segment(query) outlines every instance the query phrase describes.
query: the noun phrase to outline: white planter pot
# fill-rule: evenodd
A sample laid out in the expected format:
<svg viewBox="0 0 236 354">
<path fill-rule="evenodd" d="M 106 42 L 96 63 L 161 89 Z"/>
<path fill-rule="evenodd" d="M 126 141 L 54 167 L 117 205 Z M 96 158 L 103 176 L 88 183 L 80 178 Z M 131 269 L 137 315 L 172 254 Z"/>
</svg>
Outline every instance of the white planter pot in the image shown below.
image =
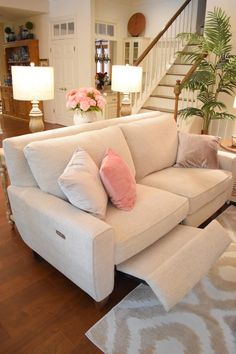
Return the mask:
<svg viewBox="0 0 236 354">
<path fill-rule="evenodd" d="M 74 114 L 73 120 L 75 125 L 81 124 L 88 123 L 98 120 L 97 116 L 97 112 L 95 111 L 82 112 L 80 111 L 75 111 Z"/>
</svg>

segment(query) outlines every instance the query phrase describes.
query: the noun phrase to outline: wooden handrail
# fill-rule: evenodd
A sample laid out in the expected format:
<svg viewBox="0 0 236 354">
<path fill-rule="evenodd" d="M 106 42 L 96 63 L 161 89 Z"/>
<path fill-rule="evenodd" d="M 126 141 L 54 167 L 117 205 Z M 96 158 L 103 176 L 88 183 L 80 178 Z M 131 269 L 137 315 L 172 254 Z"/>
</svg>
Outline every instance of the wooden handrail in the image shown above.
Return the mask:
<svg viewBox="0 0 236 354">
<path fill-rule="evenodd" d="M 191 67 L 182 80 L 183 81 L 177 80 L 174 88 L 175 98 L 174 118 L 176 120 L 177 120 L 178 110 L 179 95 L 180 95 L 184 84 L 189 78 L 196 70 L 198 66 L 203 59 L 207 57 L 208 54 L 207 53 L 203 53 Z"/>
<path fill-rule="evenodd" d="M 186 0 L 182 6 L 179 9 L 172 17 L 167 23 L 165 26 L 153 40 L 149 45 L 139 57 L 135 62 L 133 65 L 136 66 L 138 66 L 143 60 L 155 45 L 176 19 L 182 12 L 186 7 L 192 0 Z"/>
</svg>

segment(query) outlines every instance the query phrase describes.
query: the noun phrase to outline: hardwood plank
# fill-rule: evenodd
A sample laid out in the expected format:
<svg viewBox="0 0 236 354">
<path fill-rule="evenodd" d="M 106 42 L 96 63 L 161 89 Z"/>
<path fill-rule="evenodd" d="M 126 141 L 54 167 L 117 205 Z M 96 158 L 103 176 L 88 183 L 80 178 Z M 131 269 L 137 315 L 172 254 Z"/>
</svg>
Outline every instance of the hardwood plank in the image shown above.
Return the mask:
<svg viewBox="0 0 236 354">
<path fill-rule="evenodd" d="M 8 333 L 4 327 L 0 324 L 0 343 L 9 338 L 10 337 Z M 1 351 L 1 347 L 0 348 L 0 353 Z M 1 346 L 1 343 L 0 345 Z"/>
<path fill-rule="evenodd" d="M 32 341 L 24 347 L 17 353 L 21 354 L 53 354 L 51 353 L 61 354 L 70 353 L 73 349 L 74 348 L 72 343 L 65 336 L 62 332 L 59 331 L 55 333 L 51 333 L 45 332 L 45 336 L 41 337 L 35 337 L 33 341 Z"/>
</svg>

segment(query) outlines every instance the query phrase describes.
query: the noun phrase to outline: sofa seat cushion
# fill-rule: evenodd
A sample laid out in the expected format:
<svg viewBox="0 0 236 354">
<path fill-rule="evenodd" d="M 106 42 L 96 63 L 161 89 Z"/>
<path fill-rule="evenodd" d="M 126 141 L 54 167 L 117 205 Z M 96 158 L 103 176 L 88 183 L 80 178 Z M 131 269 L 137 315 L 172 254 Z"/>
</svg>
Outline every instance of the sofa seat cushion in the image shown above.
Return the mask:
<svg viewBox="0 0 236 354">
<path fill-rule="evenodd" d="M 128 124 L 122 124 L 121 127 L 131 152 L 136 170 L 136 180 L 139 182 L 144 177 L 153 172 L 172 166 L 176 161 L 178 142 L 178 137 L 177 126 L 172 114 L 167 114 L 156 118 L 152 118 Z"/>
<path fill-rule="evenodd" d="M 83 132 L 72 136 L 68 136 L 40 141 L 33 142 L 25 146 L 24 153 L 33 175 L 41 190 L 66 200 L 66 197 L 59 187 L 57 181 L 59 177 L 63 172 L 70 160 L 75 150 L 79 147 L 85 150 L 91 157 L 99 168 L 107 148 L 112 148 L 126 161 L 133 175 L 135 174 L 135 170 L 131 154 L 125 139 L 121 130 L 118 126 L 114 126 L 98 130 Z"/>
<path fill-rule="evenodd" d="M 232 184 L 232 177 L 230 172 L 223 170 L 204 169 L 198 168 L 177 168 L 171 167 L 155 173 L 150 174 L 141 180 L 140 183 L 146 185 L 162 189 L 184 197 L 188 198 L 189 202 L 189 210 L 188 214 L 192 214 L 217 197 L 218 195 L 231 188 Z"/>
<path fill-rule="evenodd" d="M 108 205 L 107 212 L 104 221 L 114 229 L 115 237 L 115 264 L 119 264 L 129 258 L 141 251 L 159 239 L 179 223 L 187 216 L 188 208 L 188 203 L 187 199 L 160 189 L 159 189 L 137 184 L 137 198 L 134 208 L 130 211 L 125 211 L 119 210 L 111 204 Z"/>
</svg>

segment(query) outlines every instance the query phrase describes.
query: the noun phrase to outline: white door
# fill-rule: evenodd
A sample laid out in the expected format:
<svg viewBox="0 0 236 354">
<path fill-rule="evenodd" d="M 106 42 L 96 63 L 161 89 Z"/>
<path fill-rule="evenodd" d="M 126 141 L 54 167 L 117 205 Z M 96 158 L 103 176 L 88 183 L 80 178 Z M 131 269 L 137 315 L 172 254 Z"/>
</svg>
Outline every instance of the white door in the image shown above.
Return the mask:
<svg viewBox="0 0 236 354">
<path fill-rule="evenodd" d="M 74 39 L 62 39 L 58 40 L 52 40 L 51 55 L 52 64 L 54 68 L 55 84 L 55 96 L 54 101 L 55 123 L 68 126 L 73 124 L 73 112 L 66 108 L 66 93 L 72 89 L 77 87 L 78 79 L 78 73 L 77 69 L 78 65 L 78 55 L 77 46 Z"/>
</svg>

